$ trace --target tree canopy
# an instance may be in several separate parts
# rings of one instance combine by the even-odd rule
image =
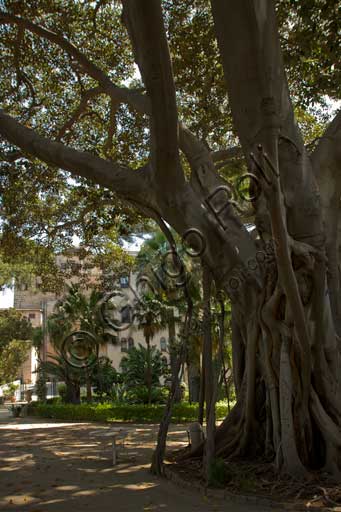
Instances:
[[[54,245],[70,242],[69,220],[77,227],[85,249],[98,244],[97,232],[105,238],[133,231],[146,216],[158,223],[174,253],[177,247],[170,226],[190,245],[193,257],[200,258],[204,270],[205,338],[208,356],[205,375],[213,375],[209,320],[212,282],[232,300],[232,346],[237,404],[215,434],[213,396],[206,390],[208,440],[202,448],[206,470],[216,452],[224,457],[259,456],[273,460],[277,468],[300,478],[316,467],[340,475],[341,465],[341,434],[340,341],[341,331],[339,209],[341,193],[340,166],[341,112],[326,126],[326,97],[340,99],[338,2],[253,0],[238,2],[231,0],[192,1],[124,0],[117,2],[25,2],[5,2],[0,15],[2,52],[2,106],[0,124],[3,158],[2,251],[28,252],[32,246],[48,256]],[[251,182],[247,208],[236,201],[240,177],[247,171]],[[164,432],[159,435],[160,446],[166,442]],[[15,199],[20,201],[17,211],[12,210]],[[154,466],[160,473],[162,460]]]
[[[135,169],[147,162],[149,131],[144,85],[137,70],[128,34],[121,20],[121,6],[115,2],[14,1],[3,1],[0,22],[0,42],[2,55],[0,100],[3,109],[15,116],[25,125],[50,138],[110,160],[121,162]],[[70,177],[69,172],[48,163],[22,155],[4,138],[1,142],[1,247],[6,263],[17,255],[19,267],[28,260],[52,275],[56,270],[49,251],[61,251],[73,244],[75,234],[87,249],[101,246],[146,227],[136,209],[112,191],[93,184],[87,175]],[[239,142],[232,122],[209,2],[202,0],[164,0],[162,3],[173,68],[179,115],[191,131],[215,150],[225,149]],[[296,2],[292,0],[277,1],[282,46],[290,88],[309,142],[320,135],[328,112],[324,105],[326,95],[337,100],[340,96],[339,40],[337,2]],[[243,169],[238,160],[231,160],[219,172],[235,175]],[[9,278],[18,274],[14,267]],[[46,282],[46,287],[53,287],[53,282]]]
[[[0,384],[9,383],[19,377],[18,372],[21,366],[25,361],[29,353],[31,346],[31,342],[33,335],[33,331],[31,323],[19,313],[13,309],[9,309],[0,311]]]

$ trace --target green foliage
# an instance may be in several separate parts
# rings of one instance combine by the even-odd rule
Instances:
[[[55,419],[81,421],[91,421],[108,422],[119,421],[149,423],[159,423],[163,417],[164,405],[126,404],[114,404],[110,403],[96,404],[82,404],[78,405],[68,404],[46,404],[37,402],[31,404],[29,410],[31,415]],[[190,404],[182,402],[174,405],[172,413],[172,423],[184,423],[197,421],[198,411],[198,404]],[[224,418],[227,413],[227,404],[218,404],[216,408],[216,415],[218,420]]]
[[[14,260],[4,261],[0,256],[0,290],[6,287],[13,288],[13,280],[15,280],[16,285],[22,285],[29,282],[33,267],[30,263],[22,262]]]
[[[43,343],[43,331],[42,327],[35,327],[34,329],[33,327],[32,340],[32,344],[36,349],[39,353],[39,351],[42,347]]]
[[[65,383],[60,383],[57,388],[59,396],[60,395],[61,402],[66,402],[67,391],[67,387],[66,387]]]
[[[104,328],[98,316],[97,307],[100,300],[103,294],[96,290],[92,290],[89,297],[82,293],[79,285],[73,284],[67,287],[67,294],[56,304],[54,313],[48,318],[48,328],[51,340],[56,349],[60,349],[63,340],[74,328],[75,324],[79,324],[80,329],[91,333],[97,338],[99,343],[105,343],[105,335]]]
[[[61,404],[63,401],[61,397],[62,396],[56,396],[58,397],[53,397],[46,400],[46,404],[50,404],[54,405]]]
[[[24,363],[28,356],[31,346],[27,341],[12,340],[1,350],[0,355],[0,382],[4,383],[14,380],[20,376],[18,372],[22,364]]]
[[[0,311],[0,350],[9,342],[13,340],[28,340],[32,339],[32,325],[26,318],[22,317],[20,313],[13,308],[8,309]]]
[[[184,280],[184,275],[177,275],[181,273],[180,262],[175,262],[170,254],[170,245],[163,232],[159,229],[155,229],[152,233],[151,237],[145,240],[136,259],[136,264],[137,270],[140,276],[147,276],[155,294],[153,298],[161,301],[164,305],[163,317],[166,320],[172,305],[182,311],[186,308],[184,292],[184,288],[176,284]],[[177,253],[181,259],[186,275],[188,290],[194,303],[200,300],[200,291],[199,287],[200,277],[200,264],[194,259],[189,257],[179,236],[171,229],[172,235],[177,245]],[[171,278],[170,275],[174,275],[178,278]]]
[[[112,361],[107,357],[103,356],[99,357],[95,364],[91,367],[90,372],[91,372],[90,377],[91,383],[94,387],[94,391],[101,399],[104,397],[112,397],[115,395],[114,386],[121,383],[122,379],[121,375],[112,367]]]
[[[338,1],[332,0],[279,0],[277,4],[280,25],[281,43],[292,92],[297,102],[304,106],[319,101],[323,101],[322,95],[328,95],[339,100],[341,96],[341,70],[339,65],[340,45],[340,5]]]
[[[223,459],[219,458],[214,458],[211,463],[209,469],[208,482],[209,486],[213,487],[217,487],[224,488],[228,482],[231,478],[231,474],[226,463]]]
[[[44,402],[45,402],[47,393],[47,389],[46,382],[47,382],[46,375],[43,368],[41,362],[40,364],[37,371],[38,371],[38,376],[35,387],[37,396],[39,401]]]
[[[149,292],[142,295],[136,303],[134,309],[134,318],[137,323],[139,329],[142,329],[146,341],[152,340],[157,333],[166,325],[164,320],[166,307],[165,304],[156,298],[153,294]]]
[[[48,360],[40,363],[39,370],[40,374],[47,375],[65,383],[66,386],[65,397],[62,398],[68,403],[78,403],[80,399],[80,386],[84,375],[83,370],[69,366],[61,355],[57,354],[58,355],[50,355]]]
[[[126,392],[124,396],[124,401],[130,404],[147,404],[149,399],[148,390],[147,386],[138,386],[129,388]],[[151,392],[151,404],[165,404],[167,401],[169,390],[158,386],[153,386]]]
[[[146,226],[146,221],[124,201],[118,199],[114,192],[102,188],[83,178],[70,178],[69,173],[26,157],[13,161],[14,147],[2,140],[0,151],[5,155],[0,165],[1,214],[0,251],[3,261],[0,265],[0,286],[11,283],[12,277],[24,278],[27,269],[41,276],[43,290],[61,290],[65,276],[55,264],[53,252],[61,253],[72,246],[74,234],[79,237],[84,254],[95,256],[101,268],[114,268],[114,272],[121,272],[122,266],[117,264],[121,237],[128,237]],[[22,31],[14,24],[2,24],[0,28],[1,74],[1,106],[28,126],[32,126],[50,138],[109,159],[125,162],[135,168],[148,160],[148,118],[123,104],[115,106],[106,94],[95,94],[77,117],[77,111],[84,100],[84,93],[98,85],[70,55],[59,46],[28,31]],[[204,0],[163,0],[162,4],[172,60],[180,119],[201,139],[214,149],[227,147],[237,142],[231,118],[209,1]],[[280,34],[289,83],[296,104],[315,119],[323,117],[318,109],[310,107],[318,103],[326,114],[325,95],[340,99],[340,47],[338,2],[331,0],[278,0],[277,5]],[[143,85],[137,75],[127,31],[121,21],[121,7],[117,2],[59,2],[5,0],[0,5],[5,12],[23,17],[57,34],[61,34],[104,72],[118,86],[143,91]],[[223,174],[242,174],[243,165],[233,163],[222,169]]]
[[[31,345],[28,341],[32,339],[32,325],[27,319],[22,317],[16,310],[12,308],[0,311],[0,384],[15,380],[19,376],[18,371],[28,356]]]
[[[138,345],[140,346],[129,349],[128,353],[122,359],[120,365],[123,381],[128,389],[131,388],[135,388],[138,386],[147,386],[147,371],[148,349],[140,344]],[[168,366],[162,356],[162,354],[154,345],[150,349],[152,384],[154,386],[160,386],[160,377],[166,377],[168,374]]]
[[[10,398],[14,396],[16,391],[17,391],[19,387],[18,385],[13,383],[8,383],[4,391],[4,393],[5,399]]]

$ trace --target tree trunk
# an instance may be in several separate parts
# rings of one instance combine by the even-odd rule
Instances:
[[[146,364],[147,362],[146,369],[146,381],[148,393],[148,404],[152,404],[152,378],[151,357],[151,351],[150,340],[150,336],[147,334],[145,338],[146,339],[147,351],[147,359]]]
[[[200,395],[200,384],[201,380],[200,367],[200,361],[199,364],[191,359],[186,362],[188,374],[189,401],[191,403],[198,403]]]
[[[86,385],[87,401],[88,403],[92,402],[92,392],[91,379],[89,375],[87,373]]]
[[[212,278],[210,269],[203,263],[203,276],[202,280],[203,286],[203,304],[204,308],[203,325],[204,336],[203,353],[203,358],[205,370],[205,391],[206,413],[206,439],[203,464],[205,481],[209,483],[211,467],[214,458],[215,450],[215,404],[216,398],[213,360],[211,314],[211,296]]]
[[[79,383],[69,380],[65,381],[66,387],[66,403],[79,404],[80,402],[80,387]]]
[[[185,318],[183,336],[176,364],[174,375],[163,416],[162,420],[159,427],[157,442],[157,445],[152,458],[151,473],[161,476],[163,473],[163,464],[166,447],[166,443],[169,426],[171,420],[172,408],[176,400],[177,392],[180,387],[180,382],[179,375],[181,367],[185,361],[187,350],[188,342],[192,319],[193,306],[192,301],[186,288],[185,293],[187,301],[187,310]]]
[[[221,368],[222,380],[223,386],[224,384],[225,395],[228,402],[228,410],[230,413],[230,387],[227,378],[227,372],[230,366],[226,367],[224,352],[225,332],[225,308],[224,301],[221,297],[219,301],[220,306],[219,325],[219,355]]]
[[[170,362],[171,373],[172,377],[172,381],[177,379],[177,376],[174,374],[180,369],[177,369],[177,361],[179,357],[178,351],[176,345],[176,333],[175,324],[174,311],[172,307],[169,313],[170,316],[167,323],[168,327],[169,346]],[[179,403],[181,399],[181,388],[182,387],[178,386],[174,400]]]
[[[150,116],[151,152],[147,165],[134,170],[50,140],[0,110],[0,135],[23,151],[43,161],[109,188],[161,223],[167,221],[183,238],[189,230],[197,234],[189,244],[196,251],[203,245],[201,257],[210,270],[217,287],[225,291],[233,303],[232,314],[232,341],[237,404],[216,432],[215,453],[224,457],[272,457],[278,467],[294,475],[302,475],[306,470],[323,469],[338,474],[340,468],[341,429],[340,344],[341,316],[340,312],[337,232],[341,186],[340,116],[332,123],[313,154],[309,155],[296,122],[286,79],[276,20],[275,2],[254,0],[235,2],[231,0],[211,0],[214,22],[235,130],[241,142],[248,168],[259,181],[261,192],[253,202],[258,239],[254,241],[235,211],[231,201],[215,196],[214,205],[211,197],[226,184],[216,171],[212,151],[178,121],[174,80],[160,1],[123,0],[123,11],[146,90],[142,95],[116,86],[110,78],[67,40],[22,19],[8,14],[2,15],[3,23],[13,23],[59,45],[107,91],[112,101],[122,103],[122,94],[129,105]],[[190,166],[190,179],[186,178],[181,165],[180,147]],[[146,340],[149,355],[147,384],[150,402],[151,382],[149,339]]]
[[[201,367],[200,378],[199,400],[198,415],[198,421],[202,426],[203,424],[204,418],[205,396],[206,370],[205,366],[206,362],[204,357],[202,353]]]

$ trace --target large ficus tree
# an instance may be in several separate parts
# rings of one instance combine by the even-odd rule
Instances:
[[[114,195],[155,220],[167,232],[166,222],[181,235],[194,228],[187,240],[195,251],[204,249],[201,256],[217,285],[232,299],[234,374],[238,400],[236,406],[216,432],[215,453],[226,457],[264,455],[274,458],[278,467],[296,476],[319,467],[338,474],[341,442],[340,343],[341,326],[338,233],[341,152],[341,113],[331,123],[310,153],[295,118],[291,96],[303,106],[320,93],[339,94],[337,60],[332,61],[337,52],[337,2],[329,2],[328,11],[317,2],[300,2],[264,0],[220,0],[185,2],[153,0],[123,0],[122,23],[119,6],[113,2],[82,3],[46,2],[5,2],[7,9],[0,13],[1,32],[6,56],[2,61],[2,109],[0,117],[6,172],[15,174],[15,182],[25,187],[36,172],[44,184],[54,183],[57,195],[62,183],[70,183],[67,172],[81,185],[89,180],[107,190],[104,202],[114,201]],[[222,188],[226,182],[219,170],[225,168],[221,162],[241,153],[235,148],[221,146],[229,141],[238,136],[248,171],[254,174],[252,212],[247,214],[256,226],[256,236],[245,228],[245,220]],[[281,46],[284,50],[291,90],[290,96]],[[138,66],[143,84],[134,75],[134,61]],[[302,91],[300,80],[307,81],[306,96]],[[320,73],[316,61],[320,57],[324,72]],[[317,33],[310,45],[309,33]],[[196,30],[205,44],[201,48]],[[187,53],[181,54],[184,43]]]

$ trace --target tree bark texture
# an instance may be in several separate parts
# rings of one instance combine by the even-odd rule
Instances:
[[[0,135],[28,155],[66,170],[76,176],[82,176],[112,190],[158,222],[170,224],[182,237],[191,229],[192,235],[187,241],[200,255],[218,289],[226,293],[232,302],[232,334],[233,368],[238,403],[218,429],[215,436],[215,454],[226,458],[264,456],[273,459],[279,468],[293,475],[302,475],[313,469],[326,469],[337,476],[341,466],[340,449],[341,440],[340,339],[339,213],[341,152],[341,121],[339,113],[331,124],[312,155],[306,149],[293,113],[280,47],[274,2],[270,0],[211,0],[216,33],[234,123],[249,170],[258,177],[262,192],[253,202],[258,239],[251,236],[223,191],[226,184],[215,169],[215,156],[178,118],[174,83],[160,0],[123,0],[123,16],[131,38],[135,56],[146,88],[146,94],[116,86],[108,76],[63,37],[18,17],[0,13],[0,23],[16,25],[58,46],[69,54],[109,97],[149,116],[151,134],[149,162],[137,171],[45,138],[0,110]],[[180,151],[187,160],[192,174],[187,179],[181,166]]]

